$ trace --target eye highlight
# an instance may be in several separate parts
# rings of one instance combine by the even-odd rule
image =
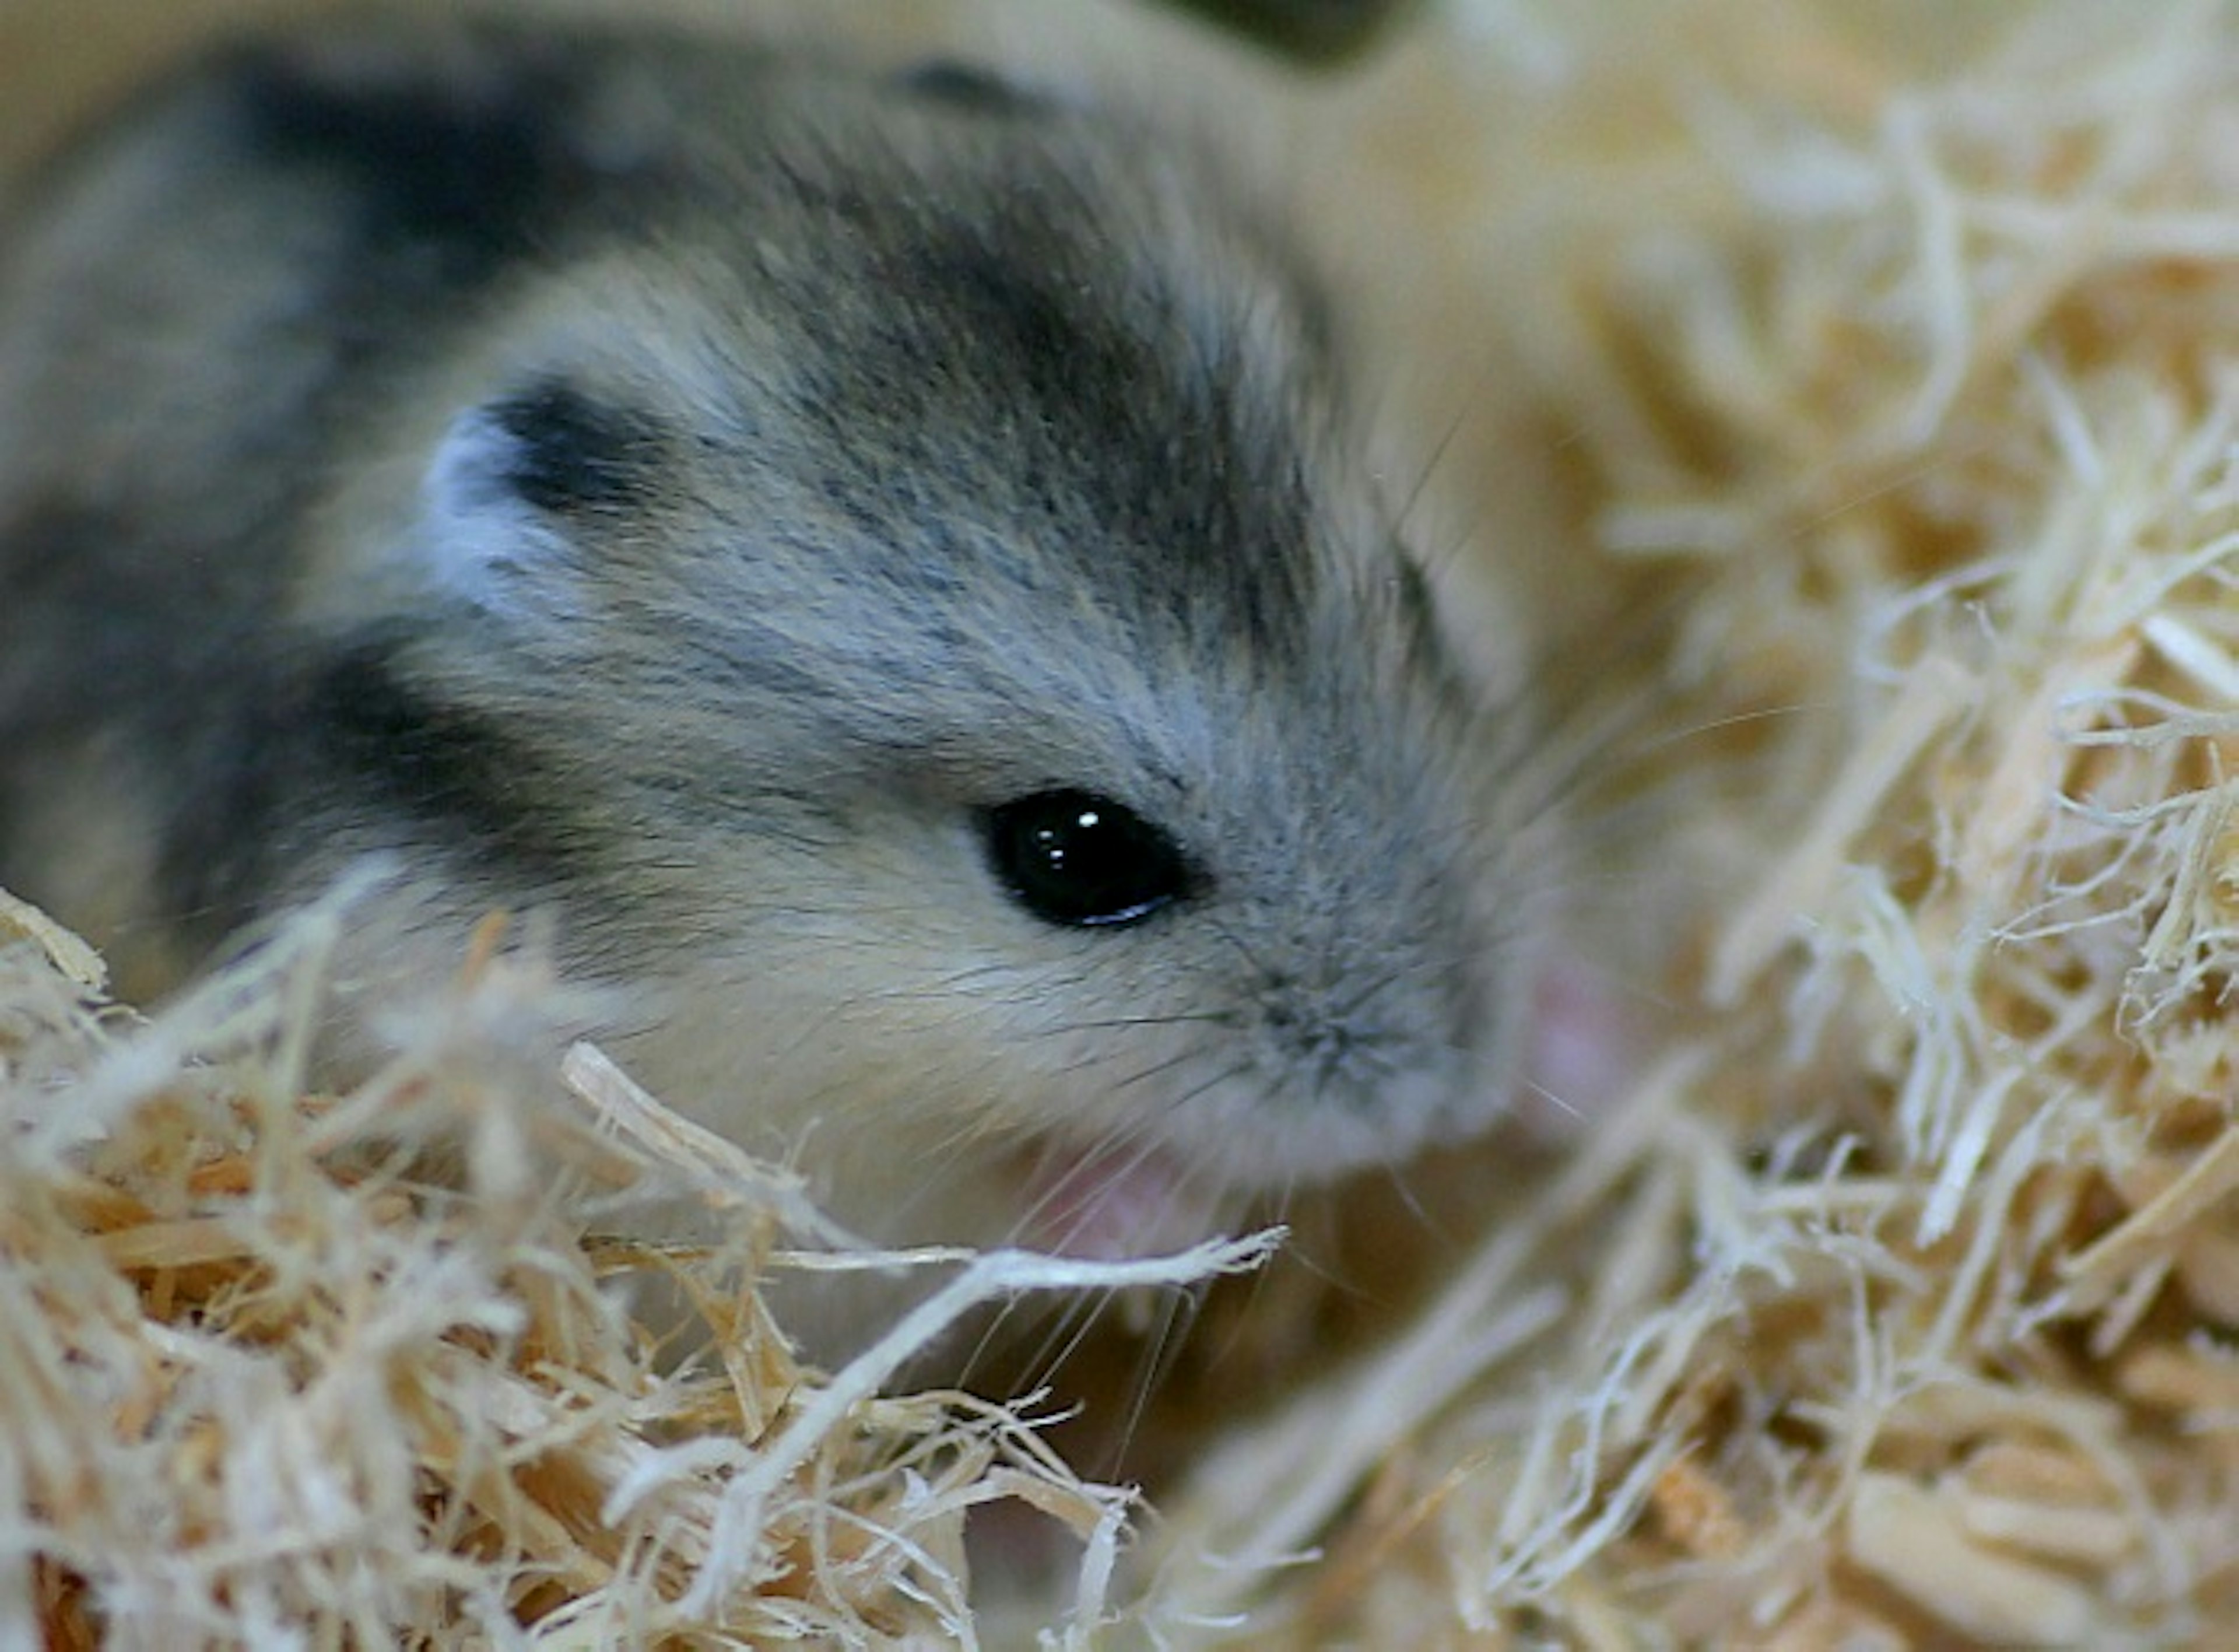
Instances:
[[[1122,804],[1079,789],[1057,789],[1030,795],[986,811],[982,828],[990,866],[999,881],[1026,909],[1046,923],[1066,927],[1118,926],[1139,922],[1188,892],[1193,873],[1180,849],[1166,833]]]

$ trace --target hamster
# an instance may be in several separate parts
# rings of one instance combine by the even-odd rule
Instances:
[[[567,972],[599,989],[596,1036],[653,1091],[752,1149],[799,1159],[839,1219],[882,1239],[1021,1240],[1106,1255],[1193,1236],[1242,1205],[1483,1129],[1499,1114],[1527,1044],[1551,811],[1513,778],[1542,725],[1527,692],[1465,671],[1353,421],[1329,303],[1280,230],[1204,161],[1133,120],[953,64],[894,70],[632,23],[534,29],[492,23],[364,26],[236,43],[176,75],[48,163],[15,198],[0,243],[0,883],[85,929],[146,992],[375,854],[402,871],[351,941],[343,974],[366,1003],[445,977],[488,910],[547,915]]]

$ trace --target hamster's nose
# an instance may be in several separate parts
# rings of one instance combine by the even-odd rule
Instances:
[[[1277,1065],[1289,1075],[1301,1074],[1318,1094],[1350,1088],[1366,1089],[1405,1064],[1409,1048],[1424,1042],[1393,1007],[1392,983],[1382,981],[1362,985],[1274,972],[1263,978],[1257,997],[1255,1021]]]

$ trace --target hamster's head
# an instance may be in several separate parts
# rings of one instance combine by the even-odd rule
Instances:
[[[1122,1245],[1147,1188],[1196,1217],[1237,1192],[1280,1191],[1485,1124],[1512,1080],[1531,969],[1536,809],[1501,784],[1503,763],[1532,740],[1527,707],[1483,703],[1456,663],[1345,418],[1317,302],[1285,254],[1213,203],[1187,168],[1061,125],[1019,140],[811,143],[727,213],[674,212],[651,237],[593,245],[511,294],[502,339],[445,381],[440,410],[382,472],[385,504],[350,503],[365,623],[338,640],[322,692],[342,742],[418,844],[448,856],[462,905],[495,895],[552,904],[575,966],[620,989],[612,1047],[655,1091],[756,1149],[797,1155],[825,1174],[840,1216],[884,1234]]]

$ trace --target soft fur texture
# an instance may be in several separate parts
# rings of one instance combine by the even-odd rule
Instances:
[[[92,931],[143,989],[371,853],[393,858],[402,894],[358,942],[349,971],[375,996],[440,966],[493,905],[548,916],[570,969],[609,995],[597,1022],[660,1092],[773,1155],[805,1149],[841,1217],[893,1237],[1081,1237],[1107,1184],[1191,1227],[1224,1199],[1390,1160],[1490,1120],[1513,1072],[1538,900],[1521,853],[1543,803],[1503,759],[1532,743],[1525,706],[1477,710],[1350,423],[1317,290],[1276,236],[1143,130],[957,70],[881,77],[663,31],[418,28],[223,54],[41,178],[0,273],[1,878]],[[987,811],[1061,787],[1119,802],[1171,839],[1188,875],[1178,899],[1138,923],[1068,927],[1025,910],[987,862]],[[66,824],[101,797],[110,829],[97,858]]]

